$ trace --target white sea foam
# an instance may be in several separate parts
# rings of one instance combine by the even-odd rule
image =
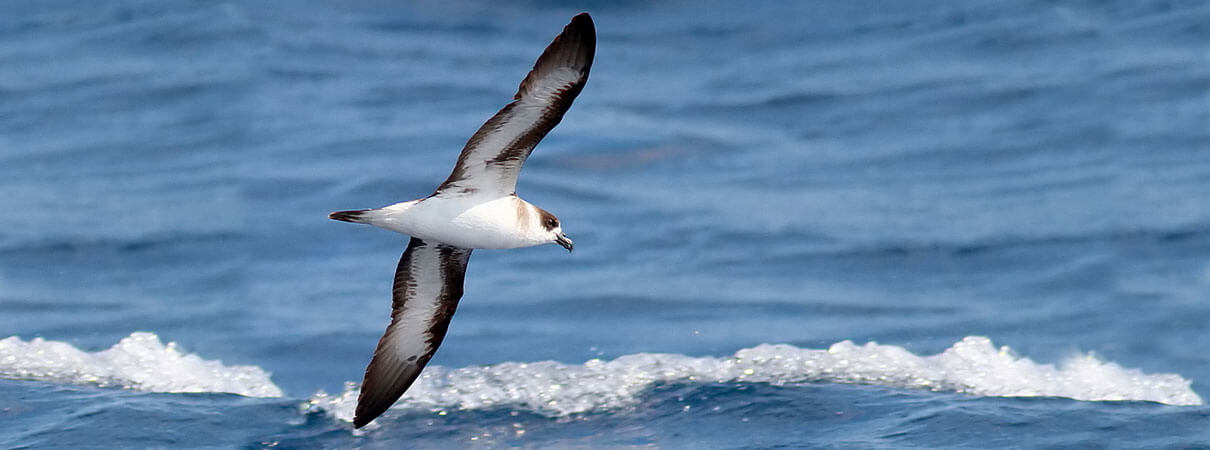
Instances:
[[[780,384],[818,381],[959,392],[982,396],[1019,397],[1047,396],[1089,401],[1134,400],[1179,405],[1202,405],[1202,400],[1190,387],[1190,381],[1174,374],[1148,374],[1101,360],[1091,354],[1071,358],[1056,367],[1016,356],[1006,347],[996,348],[987,337],[967,337],[938,355],[918,356],[898,346],[841,342],[825,350],[804,349],[786,345],[763,345],[739,351],[727,358],[695,357],[673,354],[633,354],[610,361],[592,360],[578,366],[554,362],[512,363],[454,369],[431,366],[395,407],[432,410],[457,409],[516,408],[554,417],[624,408],[636,404],[645,390],[660,382],[743,382]],[[319,391],[306,406],[313,411],[323,411],[340,420],[351,422],[358,392],[354,383],[347,383],[344,392],[334,396]]]
[[[282,397],[282,390],[272,382],[268,373],[256,366],[225,366],[220,361],[206,360],[196,355],[183,352],[175,343],[163,344],[156,334],[136,331],[108,349],[92,353],[83,351],[67,343],[35,338],[27,342],[13,336],[0,341],[0,377],[120,387],[151,392],[212,392],[231,393],[253,397]]]

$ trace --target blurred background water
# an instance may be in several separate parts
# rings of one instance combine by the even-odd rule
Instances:
[[[792,2],[520,2],[516,3],[335,1],[235,3],[131,0],[115,2],[0,2],[0,338],[0,406],[0,445],[7,447],[125,446],[366,447],[558,446],[787,447],[1210,446],[1210,410],[1200,398],[1210,387],[1210,6],[1197,2]],[[567,116],[527,162],[517,193],[559,216],[578,246],[571,256],[556,246],[474,253],[457,317],[421,386],[367,432],[351,433],[347,415],[355,386],[388,319],[391,274],[407,237],[325,219],[328,211],[373,207],[427,195],[446,176],[468,135],[506,102],[541,50],[574,13],[590,10],[598,28],[598,52],[589,83]]]

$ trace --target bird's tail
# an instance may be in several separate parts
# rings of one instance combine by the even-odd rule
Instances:
[[[367,209],[333,212],[329,214],[329,218],[335,220],[348,222],[369,224],[379,226],[383,221],[392,217],[396,217],[415,205],[420,203],[424,199],[398,203],[384,207]]]
[[[329,218],[335,220],[356,223],[367,223],[366,213],[371,209],[364,209],[362,210],[341,211],[329,213]]]

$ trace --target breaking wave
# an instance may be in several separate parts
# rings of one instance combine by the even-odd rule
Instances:
[[[177,393],[230,393],[253,397],[280,397],[284,394],[271,380],[267,372],[257,366],[225,366],[220,361],[204,359],[194,354],[185,353],[174,343],[163,344],[156,334],[136,331],[108,349],[96,352],[83,351],[65,342],[49,341],[40,338],[24,341],[14,336],[0,340],[0,378],[25,379],[126,388],[143,391]]]
[[[618,410],[638,404],[648,390],[666,383],[765,383],[778,385],[811,382],[847,383],[944,391],[996,397],[1061,397],[1085,401],[1149,401],[1173,405],[1202,405],[1202,400],[1191,388],[1191,381],[1175,374],[1149,374],[1105,361],[1091,354],[1075,356],[1057,365],[1039,363],[1014,355],[1008,347],[995,347],[987,337],[966,337],[938,355],[920,356],[898,346],[842,341],[825,350],[766,344],[738,351],[730,357],[694,357],[676,354],[632,354],[608,361],[594,359],[578,365],[546,361],[529,363],[515,362],[464,368],[429,367],[394,409],[435,411],[510,408],[552,417]],[[182,351],[175,343],[164,344],[155,333],[136,332],[103,351],[86,352],[64,342],[12,337],[0,340],[0,377],[126,388],[151,392],[182,393],[230,393],[252,397],[280,397],[284,394],[263,369],[255,366],[229,366]],[[340,421],[351,421],[359,390],[351,381],[340,394],[317,393],[304,405],[308,411],[324,413]]]
[[[645,391],[659,383],[675,382],[760,383],[783,384],[810,382],[848,383],[957,392],[980,396],[1013,397],[1061,397],[1086,401],[1149,401],[1174,405],[1202,405],[1202,399],[1190,388],[1190,381],[1176,374],[1148,374],[1101,360],[1091,353],[1071,358],[1058,365],[1042,364],[1014,355],[1008,347],[996,348],[987,337],[966,337],[938,355],[918,356],[901,347],[871,343],[859,345],[844,340],[824,350],[798,348],[790,345],[762,345],[738,351],[731,357],[696,357],[674,354],[632,354],[610,361],[592,360],[578,366],[550,361],[531,363],[508,362],[489,366],[460,368],[430,367],[394,408],[422,410],[516,408],[552,417],[620,409],[637,404]],[[341,394],[333,395],[320,391],[305,405],[309,411],[323,412],[341,421],[352,421],[358,390],[356,384],[349,382]]]

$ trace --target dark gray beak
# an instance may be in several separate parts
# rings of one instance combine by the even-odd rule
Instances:
[[[568,238],[565,234],[561,233],[556,238],[555,242],[560,245],[566,249],[570,252],[573,250],[574,244],[572,240]]]

